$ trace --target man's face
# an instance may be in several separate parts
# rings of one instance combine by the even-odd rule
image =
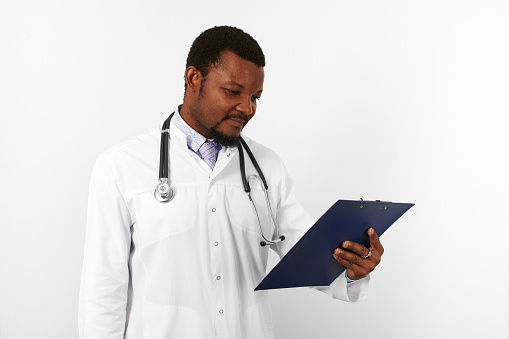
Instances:
[[[230,51],[223,51],[217,67],[211,66],[206,78],[201,78],[199,88],[191,99],[188,125],[207,138],[214,138],[217,142],[226,146],[234,146],[243,128],[256,112],[257,102],[263,92],[264,69],[249,61],[243,59]]]

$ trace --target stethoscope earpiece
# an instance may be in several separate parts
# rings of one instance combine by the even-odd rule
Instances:
[[[283,235],[280,236],[280,237],[274,240],[272,240],[271,239],[270,244],[274,244],[285,240],[285,236]],[[261,240],[260,245],[263,247],[267,245],[267,242],[263,241],[262,242]],[[262,237],[266,238],[263,235],[262,233]]]

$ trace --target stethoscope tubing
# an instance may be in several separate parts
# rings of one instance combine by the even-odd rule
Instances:
[[[272,210],[268,193],[268,184],[261,169],[252,152],[243,138],[239,136],[237,147],[239,152],[240,172],[244,188],[252,205],[259,225],[260,233],[264,241],[259,242],[262,247],[268,244],[273,244],[285,240],[285,236],[279,236],[279,228],[277,224]],[[160,156],[159,173],[159,182],[154,192],[154,196],[159,202],[166,203],[173,199],[174,193],[169,181],[169,153],[168,149],[170,136],[169,131],[170,122],[174,112],[164,121],[161,132]],[[263,189],[267,203],[271,219],[274,224],[276,233],[276,239],[270,240],[265,237],[263,231],[259,215],[251,195],[251,188],[249,182],[249,177],[257,177],[263,185]],[[245,149],[250,159],[259,176],[253,175],[246,177],[245,164],[245,158],[243,149]]]
[[[257,162],[252,152],[243,138],[240,135],[239,138],[238,149],[239,151],[241,175],[245,191],[247,194],[251,191],[249,183],[246,176],[245,169],[245,163],[243,149],[244,147],[246,151],[261,180],[263,183],[265,190],[268,190],[268,186],[265,178],[262,171]]]
[[[164,178],[168,179],[168,161],[166,160],[168,153],[169,131],[169,127],[170,121],[174,114],[175,113],[171,113],[169,117],[165,120],[162,127],[161,136],[160,159],[159,174],[159,178]]]

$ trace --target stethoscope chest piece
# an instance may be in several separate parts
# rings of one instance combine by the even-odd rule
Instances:
[[[174,196],[174,192],[173,190],[168,183],[168,180],[165,178],[161,178],[159,183],[156,187],[154,194],[155,198],[160,202],[168,202],[172,200]]]

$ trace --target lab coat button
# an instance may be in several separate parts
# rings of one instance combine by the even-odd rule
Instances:
[[[216,212],[216,208],[212,208],[212,212]]]
[[[214,243],[214,246],[218,246],[218,242],[216,240]]]
[[[223,314],[224,310],[223,312],[223,309],[220,309],[219,312],[221,314]]]
[[[221,276],[217,276],[216,279],[217,280],[221,280]]]

